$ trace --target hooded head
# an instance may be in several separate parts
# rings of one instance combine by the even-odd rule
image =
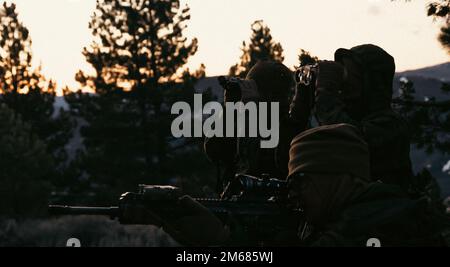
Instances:
[[[252,67],[248,73],[246,79],[255,81],[257,85],[259,94],[262,98],[262,101],[271,102],[280,102],[280,108],[284,109],[288,107],[288,101],[291,90],[295,84],[293,72],[287,67],[281,63],[272,61],[260,61]]]
[[[366,44],[351,48],[350,50],[339,48],[335,53],[335,61],[344,65],[346,70],[346,85],[343,93],[346,104],[350,107],[350,111],[354,117],[358,117],[357,112],[362,116],[372,112],[390,108],[393,91],[393,80],[395,73],[395,62],[393,57],[380,47],[370,44]]]
[[[317,226],[324,224],[332,218],[361,191],[370,180],[369,153],[368,145],[362,138],[358,129],[348,124],[338,124],[319,127],[306,131],[294,138],[291,144],[289,166],[289,183],[294,184],[297,189],[293,198],[298,200],[304,208],[306,217],[309,222]]]

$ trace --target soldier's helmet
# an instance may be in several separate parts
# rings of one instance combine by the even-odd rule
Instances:
[[[335,61],[342,63],[344,58],[349,58],[358,65],[364,78],[363,84],[364,83],[362,95],[363,95],[363,100],[369,109],[376,110],[383,109],[391,105],[393,90],[393,80],[396,68],[394,59],[391,55],[381,48],[372,44],[365,44],[348,49],[338,49],[335,53]]]
[[[318,127],[306,131],[296,136],[291,143],[289,166],[289,177],[295,174],[302,173],[335,174],[349,174],[370,182],[369,150],[367,144],[363,139],[358,129],[352,125],[346,124],[337,124]]]

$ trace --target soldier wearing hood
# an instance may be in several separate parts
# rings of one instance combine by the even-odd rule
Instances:
[[[391,105],[393,90],[393,80],[395,72],[395,65],[394,58],[378,46],[369,44],[355,47],[349,50],[345,49],[338,49],[335,54],[335,62],[323,61],[319,63],[317,78],[314,114],[320,125],[328,125],[342,123],[352,124],[360,130],[369,147],[370,155],[370,175],[373,180],[380,180],[386,183],[398,185],[407,191],[412,188],[413,175],[410,157],[410,140],[407,122],[398,114],[392,110]]]
[[[289,199],[293,204],[304,211],[306,220],[314,229],[313,233],[307,236],[302,236],[302,244],[308,246],[336,246],[355,247],[366,246],[369,239],[376,238],[381,242],[381,246],[448,246],[450,220],[425,199],[412,199],[400,188],[395,185],[372,181],[370,171],[369,148],[359,129],[349,124],[338,124],[318,127],[304,132],[295,137],[291,144],[288,181],[289,187]]]
[[[289,147],[293,137],[305,129],[308,121],[308,114],[309,110],[305,110],[304,105],[299,105],[298,118],[294,121],[289,116],[289,98],[295,84],[293,72],[287,67],[281,63],[270,61],[261,61],[251,68],[245,80],[240,80],[241,86],[241,95],[237,96],[230,94],[231,90],[225,88],[224,102],[252,101],[257,102],[275,102],[279,103],[280,111],[279,144],[276,148],[270,149],[264,149],[260,148],[260,138],[228,138],[222,138],[214,137],[205,139],[204,146],[205,151],[210,160],[221,165],[224,169],[224,173],[222,178],[226,181],[233,178],[235,174],[241,173],[259,177],[264,174],[277,178],[283,179],[287,176],[288,170],[287,166],[289,158]]]

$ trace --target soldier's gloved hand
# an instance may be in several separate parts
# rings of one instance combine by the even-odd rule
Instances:
[[[168,222],[162,228],[177,241],[183,245],[192,246],[219,246],[228,241],[230,234],[228,227],[226,226],[212,213],[208,209],[192,198],[188,196],[184,196],[179,199],[178,205],[182,213],[179,217]]]
[[[331,91],[337,93],[341,93],[344,80],[345,70],[344,66],[336,62],[332,61],[319,61],[318,66],[318,71],[316,83],[317,93],[323,90]]]

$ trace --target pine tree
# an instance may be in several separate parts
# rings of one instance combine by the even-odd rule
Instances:
[[[229,73],[230,76],[237,76],[243,78],[247,75],[248,71],[259,61],[264,60],[268,60],[280,62],[284,62],[283,49],[281,44],[274,41],[269,28],[262,20],[258,20],[251,25],[252,33],[249,44],[244,41],[241,49],[242,50],[242,54],[240,58],[240,62],[230,68]]]
[[[23,120],[31,124],[33,130],[42,140],[46,142],[49,152],[55,156],[58,162],[64,162],[66,157],[64,146],[70,137],[72,125],[66,113],[60,111],[59,116],[55,116],[54,104],[56,93],[56,85],[54,81],[46,79],[42,74],[40,68],[32,69],[32,50],[31,52],[32,41],[28,29],[20,22],[15,4],[7,4],[6,1],[0,9],[0,90],[1,94],[0,101],[6,104],[23,118]]]
[[[2,160],[0,162],[0,216],[6,216],[19,217],[44,215],[47,209],[48,199],[50,191],[49,176],[53,170],[53,161],[51,156],[47,153],[45,145],[32,131],[31,126],[22,120],[20,116],[16,114],[4,104],[0,104],[0,157]]]
[[[443,47],[446,49],[449,54],[450,54],[450,23],[447,23],[447,25],[441,28],[441,31],[438,38]]]
[[[427,6],[427,15],[430,16],[443,18],[447,17],[450,13],[450,0],[440,0],[429,3]]]
[[[450,53],[450,0],[438,0],[440,1],[435,1],[428,4],[427,9],[427,15],[436,18],[446,19],[446,25],[442,27],[440,33],[438,37],[438,39],[444,48]]]
[[[301,49],[300,53],[298,59],[299,57],[299,66],[301,66],[310,65],[315,63],[319,61],[318,57],[314,56],[310,56],[312,55],[307,51],[303,49]]]
[[[98,0],[96,10],[90,23],[90,28],[95,40],[83,53],[94,69],[96,74],[90,76],[80,71],[76,76],[81,86],[91,88],[96,94],[73,94],[65,98],[71,103],[72,110],[87,121],[87,126],[82,129],[85,149],[79,159],[80,165],[93,184],[98,184],[108,190],[112,188],[120,192],[127,189],[134,189],[138,183],[160,183],[176,169],[170,167],[170,125],[172,118],[170,111],[171,103],[184,96],[193,96],[193,87],[189,86],[196,78],[183,68],[190,56],[194,55],[197,50],[197,38],[189,42],[182,34],[190,17],[188,7],[181,8],[179,1],[161,0],[135,0],[131,1],[109,0]],[[205,75],[201,70],[197,75]]]

